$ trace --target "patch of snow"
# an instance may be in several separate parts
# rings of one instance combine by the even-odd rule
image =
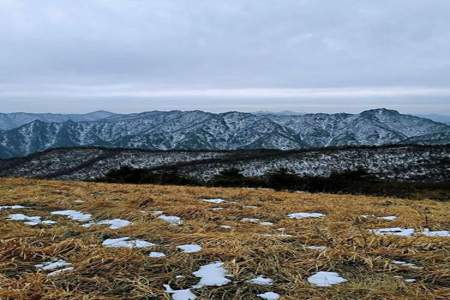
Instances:
[[[203,199],[204,203],[205,202],[211,203],[218,204],[225,202],[225,200],[220,198],[214,198],[212,199]]]
[[[132,240],[131,241],[129,237],[122,237],[124,238],[111,239],[107,239],[103,241],[102,245],[106,247],[113,248],[146,248],[151,247],[156,245],[147,241],[138,239]]]
[[[74,270],[74,268],[73,267],[70,267],[66,268],[52,272],[47,275],[49,277],[51,277],[59,275],[63,273],[69,272]]]
[[[257,276],[257,277],[247,281],[248,283],[258,285],[265,286],[269,286],[273,284],[273,280],[270,278],[265,277],[261,275],[259,276]]]
[[[215,207],[210,209],[213,211],[219,211],[224,209],[221,207]]]
[[[71,266],[72,264],[61,259],[57,260],[52,260],[41,264],[37,264],[34,266],[38,269],[46,271],[51,271],[62,268]]]
[[[431,231],[428,229],[424,229],[421,234],[430,237],[450,237],[450,232],[448,231]]]
[[[159,215],[158,218],[159,219],[168,223],[175,225],[181,225],[183,222],[180,217],[174,216],[169,216],[162,214],[163,215]]]
[[[218,227],[225,229],[231,229],[232,227],[228,225],[221,225]]]
[[[405,261],[393,260],[392,263],[398,265],[405,267],[411,268],[414,269],[423,269],[423,268],[416,265],[412,263],[406,262]]]
[[[310,213],[306,212],[302,212],[298,213],[292,213],[288,215],[289,218],[294,219],[311,218],[320,218],[325,216],[324,214],[315,212]]]
[[[396,216],[385,216],[383,217],[378,217],[378,219],[386,220],[389,221],[393,221],[399,218]]]
[[[200,245],[196,244],[184,244],[186,245],[182,245],[175,247],[179,250],[180,250],[185,253],[194,253],[199,252],[203,249],[202,248]]]
[[[0,206],[0,212],[1,210],[10,209],[26,209],[27,207],[20,205],[7,205],[3,206]]]
[[[78,211],[72,210],[64,210],[60,211],[55,211],[50,213],[53,215],[66,216],[72,220],[82,222],[86,222],[91,220],[92,216],[91,214],[83,213]]]
[[[223,262],[218,261],[207,265],[201,266],[199,270],[191,274],[199,278],[200,278],[200,282],[192,288],[201,288],[207,286],[222,286],[227,284],[231,282],[230,280],[226,278],[227,272],[223,266]]]
[[[179,290],[174,290],[169,286],[171,285],[164,285],[164,287],[167,293],[172,295],[172,299],[175,300],[193,300],[197,299],[196,295],[192,293],[193,292],[189,289]]]
[[[411,228],[404,228],[394,227],[396,228],[391,228],[373,229],[369,231],[377,235],[388,235],[407,236],[411,236],[414,234],[415,230]]]
[[[259,219],[255,218],[244,218],[240,220],[242,221],[240,222],[246,222],[255,223],[259,223],[260,221]]]
[[[86,201],[79,199],[74,201],[76,203],[83,203]]]
[[[110,220],[105,220],[97,222],[98,225],[110,225],[109,228],[112,229],[119,229],[130,225],[131,223],[130,221],[121,219],[108,219]]]
[[[317,273],[311,276],[307,279],[310,284],[320,287],[327,287],[338,284],[346,282],[347,280],[341,277],[338,273],[334,272],[317,272]]]
[[[27,225],[33,226],[40,225],[51,225],[57,223],[54,221],[48,220],[42,221],[40,216],[29,216],[22,214],[10,214],[7,218],[7,220],[16,221],[20,221]]]
[[[275,224],[271,222],[261,222],[258,224],[265,226],[272,226]]]
[[[311,245],[313,246],[305,246],[306,249],[320,251],[324,251],[328,248],[324,246],[317,246]]]
[[[280,296],[278,293],[272,292],[267,292],[265,293],[256,295],[260,298],[266,300],[277,300],[281,297]]]
[[[166,255],[164,253],[160,252],[152,252],[147,256],[154,258],[159,258],[166,257]]]

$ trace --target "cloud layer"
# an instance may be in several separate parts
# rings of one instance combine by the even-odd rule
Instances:
[[[114,110],[124,110],[123,98],[138,106],[126,110],[162,109],[169,106],[160,103],[170,102],[172,108],[192,109],[205,108],[204,101],[209,100],[209,110],[242,110],[275,109],[274,98],[285,108],[300,111],[311,110],[342,111],[344,99],[353,98],[348,110],[369,108],[369,98],[378,104],[389,107],[402,104],[409,111],[450,112],[450,30],[450,2],[446,0],[381,0],[377,1],[361,0],[324,1],[302,0],[269,1],[265,0],[190,1],[186,0],[129,0],[51,1],[1,0],[0,5],[0,98],[4,110],[22,110],[28,101],[28,108],[52,111],[64,109],[66,102],[76,103],[70,110],[85,111],[95,107]],[[405,98],[410,99],[411,108],[405,106]]]

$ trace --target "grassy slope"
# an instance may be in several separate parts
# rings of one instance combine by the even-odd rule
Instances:
[[[170,299],[163,291],[162,285],[168,283],[174,288],[187,288],[198,281],[191,274],[202,265],[219,260],[223,261],[233,280],[232,284],[223,287],[205,288],[196,292],[200,299],[258,299],[254,296],[260,292],[275,291],[283,295],[283,299],[449,299],[450,295],[450,239],[422,237],[379,237],[368,233],[366,229],[398,226],[449,230],[450,226],[450,202],[418,201],[360,196],[276,192],[265,190],[139,185],[121,185],[10,179],[0,179],[0,205],[19,204],[33,206],[32,210],[0,212],[0,299]],[[97,226],[87,229],[63,217],[50,217],[59,223],[51,227],[33,227],[5,220],[8,213],[48,216],[49,212],[58,209],[74,209],[92,213],[97,219],[119,217],[133,221],[133,225],[119,230]],[[100,245],[104,238],[123,236],[141,238],[159,244],[151,251],[164,251],[168,258],[158,259],[146,257],[150,250],[104,248]],[[75,271],[50,278],[35,270],[34,265],[55,257],[64,259],[74,264]],[[312,287],[306,280],[314,271],[337,271],[349,282],[329,288]],[[168,214],[180,216],[186,222],[181,226],[170,226],[150,215],[153,210],[162,210]],[[324,219],[290,220],[286,216],[289,212],[318,211],[328,214]],[[273,287],[253,286],[244,282],[260,274],[273,278],[275,282]],[[204,250],[195,254],[178,253],[175,246],[193,242],[201,244]],[[273,227],[240,222],[242,217],[253,217],[276,223]],[[378,216],[397,215],[400,219],[392,222],[375,219],[363,220],[361,214],[374,214]],[[200,202],[200,198],[219,197],[237,202],[217,205]],[[411,269],[392,264],[391,259],[412,261],[424,269]],[[279,234],[278,228],[283,228],[292,238],[268,237],[260,234]],[[303,244],[328,246],[328,250],[324,252],[305,249]],[[417,279],[416,283],[406,283],[394,275]],[[233,230],[222,229],[219,225],[231,225]],[[223,211],[211,211],[216,206],[225,207]],[[185,275],[186,278],[176,279],[176,275]],[[76,203],[76,199],[83,199],[85,203]],[[255,204],[258,208],[244,208]]]

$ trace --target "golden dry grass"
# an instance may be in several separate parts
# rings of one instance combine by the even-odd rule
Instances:
[[[21,204],[32,208],[20,211],[0,210],[0,299],[170,299],[162,285],[170,283],[173,289],[187,288],[199,281],[191,274],[203,264],[221,260],[231,275],[232,283],[225,286],[205,288],[195,291],[199,299],[257,299],[256,294],[273,290],[287,299],[450,299],[450,238],[377,236],[368,232],[369,228],[400,227],[424,228],[450,230],[450,203],[427,200],[408,200],[376,197],[278,192],[262,189],[213,188],[145,185],[122,185],[11,179],[0,179],[0,205]],[[9,213],[21,213],[49,217],[49,212],[62,209],[73,209],[92,214],[95,219],[121,218],[133,221],[132,225],[116,231],[103,226],[84,228],[77,222],[62,217],[50,216],[59,223],[52,226],[28,226],[21,223],[5,220]],[[105,238],[123,236],[143,239],[159,245],[150,249],[119,249],[105,248],[101,244]],[[316,271],[336,271],[347,279],[347,283],[325,288],[314,287],[305,280]],[[72,263],[75,270],[51,278],[33,266],[52,258],[60,258]],[[185,223],[181,226],[171,226],[151,215],[156,210],[181,217]],[[310,211],[326,213],[325,218],[295,220],[287,218],[288,213]],[[256,275],[264,275],[274,280],[273,287],[262,287],[245,283]],[[188,243],[199,243],[203,248],[202,252],[191,254],[180,253],[175,246]],[[397,215],[399,219],[391,222],[374,218],[364,219],[359,216],[372,214],[378,216]],[[275,223],[271,226],[240,222],[245,216]],[[392,260],[411,261],[423,269],[413,269],[393,264]],[[202,202],[201,198],[226,198],[227,203],[217,205]],[[148,258],[149,251],[162,251],[168,255],[165,259]],[[324,252],[306,249],[303,245],[319,245],[328,247]],[[397,276],[417,279],[416,283],[407,283]],[[224,229],[219,225],[230,225],[232,230]],[[210,210],[218,206],[224,207],[221,211]],[[291,237],[281,237],[280,233],[287,233]],[[258,208],[245,208],[254,205]]]

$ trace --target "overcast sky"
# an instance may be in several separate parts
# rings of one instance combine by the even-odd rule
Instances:
[[[198,109],[213,111],[239,110],[244,111],[275,111],[290,110],[302,112],[354,112],[377,107],[388,107],[407,113],[450,113],[450,0],[444,0],[157,0],[0,0],[0,111],[59,112],[85,112],[102,109],[118,112],[136,112],[149,110]]]

